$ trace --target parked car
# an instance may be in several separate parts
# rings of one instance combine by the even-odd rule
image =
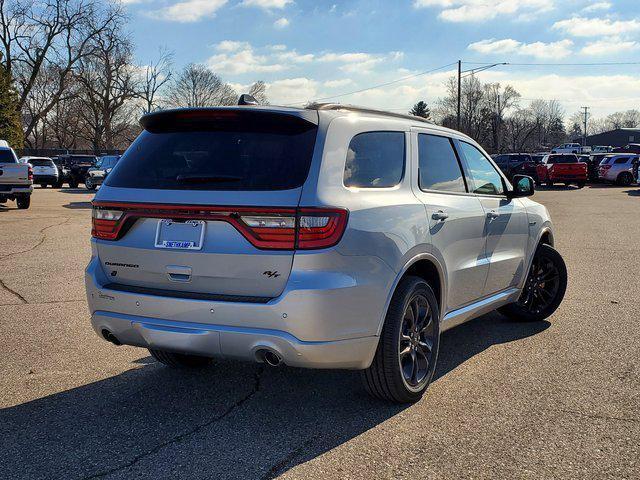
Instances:
[[[33,189],[33,173],[31,165],[27,163],[20,163],[13,149],[9,147],[6,141],[0,141],[0,203],[5,203],[9,200],[15,200],[19,209],[28,209],[30,205],[30,199]]]
[[[577,155],[573,154],[550,154],[545,157],[542,164],[538,165],[538,177],[540,182],[552,186],[556,183],[563,183],[568,186],[575,183],[580,189],[586,184],[588,167],[586,163],[580,161]]]
[[[576,154],[582,153],[582,146],[578,143],[565,143],[565,144],[555,147],[551,150],[551,154],[559,154],[563,153]]]
[[[596,154],[609,153],[613,151],[613,147],[611,146],[592,146],[591,154]]]
[[[630,154],[615,154],[603,159],[599,167],[599,175],[600,179],[606,182],[613,183],[620,185],[627,186],[632,184],[634,180],[634,165],[638,160],[638,155]]]
[[[58,188],[62,187],[64,183],[68,184],[70,188],[76,188],[85,180],[88,170],[96,164],[97,157],[93,155],[67,154],[58,156],[56,165],[62,174],[59,178],[57,186]]]
[[[493,157],[494,160],[498,166],[510,181],[515,174],[529,175],[537,182],[537,177],[536,162],[532,155],[524,153],[513,153],[511,154],[500,154]]]
[[[97,334],[112,343],[146,347],[157,360],[170,366],[193,367],[207,365],[213,356],[301,367],[359,369],[369,393],[396,403],[418,401],[435,372],[441,332],[497,308],[515,320],[543,320],[557,308],[566,290],[567,272],[561,256],[553,247],[553,228],[546,208],[526,198],[534,193],[531,177],[515,175],[512,186],[479,144],[463,134],[414,117],[337,105],[315,105],[304,110],[281,107],[238,107],[167,110],[146,115],[140,120],[143,130],[98,191],[93,202],[92,256],[85,275],[91,322]]]
[[[638,143],[630,143],[623,147],[613,149],[613,153],[633,153],[640,154],[640,144]]]
[[[20,159],[20,163],[27,163],[32,166],[33,174],[33,184],[39,184],[42,188],[46,188],[49,185],[54,186],[58,184],[58,169],[50,157],[39,157],[27,156]]]
[[[593,182],[600,182],[599,169],[601,162],[606,158],[613,154],[607,153],[591,154],[587,163],[588,171],[588,181]]]
[[[120,155],[107,155],[99,158],[95,166],[88,169],[85,179],[85,187],[89,190],[95,190],[98,186],[102,184],[107,175],[109,174],[120,158]]]

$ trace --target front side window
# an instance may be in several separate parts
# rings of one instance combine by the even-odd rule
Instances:
[[[422,190],[433,190],[453,192],[466,192],[466,189],[461,169],[451,141],[449,138],[434,135],[422,134],[418,134],[418,141],[419,175],[419,185]]]
[[[502,195],[504,192],[502,178],[483,153],[474,146],[465,142],[460,142],[461,149],[465,159],[466,167],[465,171],[469,188],[472,193],[490,195]]]
[[[348,187],[371,188],[379,188],[392,187],[399,184],[403,176],[405,152],[405,132],[383,132],[369,132],[356,135],[351,141],[348,148],[344,174],[344,185]]]

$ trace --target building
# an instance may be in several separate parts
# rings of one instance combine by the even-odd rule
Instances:
[[[599,145],[618,147],[623,147],[630,143],[640,143],[640,128],[621,128],[586,137],[586,145],[590,146]],[[571,141],[582,144],[582,137],[575,139]]]

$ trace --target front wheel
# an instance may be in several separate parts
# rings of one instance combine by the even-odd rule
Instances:
[[[533,259],[529,274],[520,297],[517,302],[502,307],[499,311],[503,314],[515,320],[522,321],[541,321],[553,314],[563,300],[567,285],[567,271],[565,263],[559,252],[549,245],[543,244],[538,247]]]
[[[93,191],[96,189],[96,185],[95,185],[90,177],[87,177],[85,180],[85,186],[87,190]]]
[[[176,353],[162,350],[148,349],[152,357],[158,361],[170,367],[177,368],[200,368],[205,367],[212,363],[212,359],[208,357]]]
[[[617,179],[617,183],[622,186],[630,186],[633,181],[633,175],[628,172],[624,172],[619,175]]]
[[[362,372],[362,377],[365,388],[372,396],[395,403],[409,403],[418,401],[430,383],[435,371],[440,338],[439,309],[436,297],[430,286],[422,278],[410,276],[401,281],[392,298],[385,320],[374,359],[370,367]]]

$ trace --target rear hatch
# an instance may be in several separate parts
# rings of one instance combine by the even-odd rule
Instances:
[[[551,155],[548,162],[552,165],[552,176],[555,178],[577,178],[586,177],[587,171],[587,167],[586,163],[580,162],[575,155]]]
[[[18,163],[17,158],[12,150],[4,148],[5,149],[0,149],[0,185],[23,185],[31,183],[29,180],[29,165],[20,163]]]
[[[97,238],[97,251],[105,273],[111,279],[113,288],[162,294],[184,293],[201,299],[208,295],[238,297],[247,301],[271,298],[280,294],[286,284],[292,266],[299,198],[312,160],[317,130],[317,112],[292,110],[282,111],[241,107],[229,109],[199,109],[166,111],[144,116],[141,122],[145,130],[130,147],[107,177],[94,202],[93,236]]]

